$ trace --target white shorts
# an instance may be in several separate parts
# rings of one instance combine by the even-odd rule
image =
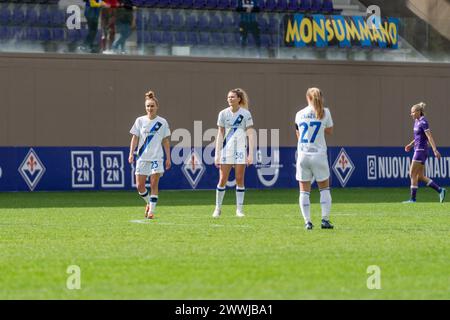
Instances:
[[[245,144],[240,144],[232,143],[232,141],[229,141],[233,144],[227,146],[221,151],[221,155],[219,163],[222,164],[246,164],[247,152],[246,148],[247,149]]]
[[[299,153],[298,155],[296,167],[296,180],[303,182],[312,181],[314,176],[317,182],[321,182],[326,180],[330,178],[330,173],[327,155],[325,154],[321,154],[313,155],[309,154]]]
[[[151,176],[151,175],[159,173],[161,177],[162,175],[163,177],[164,171],[163,161],[148,161],[139,159],[136,163],[135,175],[140,175]]]

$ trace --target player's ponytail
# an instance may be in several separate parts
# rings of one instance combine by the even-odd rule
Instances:
[[[311,103],[315,111],[317,120],[318,119],[323,119],[324,115],[325,115],[324,106],[324,101],[322,93],[319,88],[309,88],[306,94],[307,98]]]
[[[235,88],[237,89],[233,89],[229,91],[232,92],[236,94],[239,99],[240,97],[240,101],[239,103],[240,107],[242,107],[248,110],[249,100],[247,93],[244,90],[240,88]]]
[[[421,102],[413,106],[413,110],[415,111],[419,111],[421,116],[424,116],[425,114],[424,109],[425,111],[426,104],[423,102]]]
[[[149,90],[146,94],[145,92],[145,100],[153,100],[158,108],[159,108],[159,103],[154,92],[154,91]]]

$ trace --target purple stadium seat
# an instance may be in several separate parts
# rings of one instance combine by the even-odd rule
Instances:
[[[197,28],[197,18],[194,14],[190,13],[191,14],[187,14],[187,15],[185,18],[185,28],[190,31],[196,30]]]
[[[186,9],[194,8],[193,7],[194,5],[193,0],[182,0],[181,8]]]
[[[263,15],[259,15],[257,19],[258,25],[260,29],[261,32],[264,33],[269,32],[269,24],[267,20]]]
[[[199,39],[198,44],[201,45],[206,46],[210,45],[210,36],[208,32],[200,32],[199,37]]]
[[[157,7],[162,8],[166,8],[170,6],[170,0],[158,0],[156,6]]]
[[[28,25],[34,25],[37,23],[38,19],[38,14],[36,8],[33,6],[27,6],[27,8],[25,12],[25,23]]]
[[[284,12],[282,11],[287,11],[288,7],[288,5],[287,0],[278,0],[276,3],[276,10],[279,11]]]
[[[163,31],[167,31],[171,29],[172,27],[172,18],[171,14],[170,14],[166,11],[161,14],[161,28]]]
[[[52,37],[51,37],[53,41],[56,41],[60,42],[64,41],[65,36],[64,29],[65,28],[54,28],[52,31]]]
[[[216,0],[206,0],[205,8],[211,10],[212,10],[216,9],[218,5],[218,1]]]
[[[188,32],[187,35],[187,43],[192,45],[194,46],[198,45],[198,34],[195,32]]]
[[[162,31],[162,42],[163,44],[167,44],[169,45],[173,43],[173,32],[169,31]]]
[[[311,11],[314,12],[321,12],[322,8],[322,0],[312,0],[311,7]]]
[[[38,36],[40,41],[50,41],[51,37],[51,33],[50,29],[45,27],[41,27],[38,32],[39,32],[39,36]],[[74,30],[77,31],[79,30]]]
[[[299,10],[302,12],[307,12],[311,10],[311,0],[300,0]]]
[[[288,3],[288,8],[287,6],[288,11],[292,11],[295,12],[299,11],[299,4],[298,0],[289,0]]]
[[[162,32],[160,31],[151,31],[150,34],[150,42],[153,44],[158,44],[156,45],[163,43]]]
[[[181,46],[183,46],[187,44],[187,36],[185,32],[181,31],[177,32],[175,32],[174,39],[174,44]]]
[[[204,12],[200,12],[198,16],[197,23],[197,28],[200,30],[208,30],[209,26],[209,20],[207,14]]]
[[[176,10],[174,10],[172,18],[173,18],[172,21],[173,29],[180,30],[184,28],[185,26],[185,20],[184,15],[181,15],[180,11]]]
[[[0,9],[0,23],[1,25],[5,25],[9,24],[11,18],[11,14],[10,9],[6,6],[2,6]]]
[[[51,16],[49,11],[45,8],[41,7],[40,10],[39,14],[38,23],[41,26],[49,26],[51,22]]]
[[[150,13],[147,20],[148,25],[151,30],[155,30],[160,28],[161,20],[159,16],[159,15],[154,12],[150,12]]]
[[[218,0],[217,5],[217,9],[220,10],[226,10],[230,8],[230,1],[228,0]]]
[[[25,21],[25,13],[22,7],[23,6],[15,6],[13,10],[12,16],[11,23],[15,25],[20,25],[24,23]]]
[[[222,24],[222,20],[220,16],[221,15],[215,14],[217,13],[212,12],[209,17],[209,30],[221,31],[223,27]]]
[[[205,9],[206,5],[206,0],[194,0],[193,3],[193,8],[196,9]]]
[[[277,5],[276,0],[266,0],[265,5],[265,11],[276,11],[277,7]]]
[[[235,27],[237,26],[233,25],[233,20],[231,15],[227,14],[223,14],[222,17],[222,27],[224,30],[233,31],[237,28]]]
[[[212,45],[216,46],[220,46],[220,47],[224,45],[224,37],[222,33],[220,32],[213,32],[215,33],[211,33],[210,36],[211,40],[210,40]]]

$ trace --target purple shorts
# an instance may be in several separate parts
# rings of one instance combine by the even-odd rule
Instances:
[[[417,161],[421,163],[421,164],[425,164],[425,162],[427,158],[427,151],[423,150],[419,150],[421,151],[416,151],[414,152],[413,161]]]

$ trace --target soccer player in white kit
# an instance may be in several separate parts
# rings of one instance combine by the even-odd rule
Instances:
[[[158,188],[159,180],[164,172],[163,145],[166,158],[165,165],[165,169],[169,170],[171,166],[170,147],[170,130],[167,120],[157,115],[159,104],[153,91],[150,91],[145,94],[145,106],[147,115],[138,117],[130,131],[132,135],[130,146],[129,158],[128,159],[130,164],[134,162],[134,151],[138,146],[136,158],[137,159],[135,172],[138,194],[146,201],[145,218],[152,219],[154,218],[159,192]],[[151,193],[148,191],[145,184],[148,176],[150,176]]]
[[[327,147],[325,139],[325,134],[332,134],[333,128],[333,122],[329,109],[324,107],[324,101],[322,93],[319,88],[308,88],[306,95],[308,106],[297,112],[295,119],[296,129],[296,135],[298,140],[297,149],[296,179],[299,181],[300,192],[299,201],[300,208],[305,222],[305,228],[310,231],[313,227],[310,215],[310,202],[311,182],[314,177],[316,179],[320,192],[320,202],[322,214],[322,218],[321,229],[332,229],[333,225],[329,222],[329,217],[332,201],[329,184],[330,173],[327,155]]]
[[[251,114],[248,109],[248,96],[244,90],[237,88],[228,92],[227,99],[229,107],[220,112],[218,118],[218,133],[216,141],[215,160],[215,164],[220,170],[220,176],[216,191],[216,206],[213,215],[214,218],[218,218],[221,214],[221,209],[227,183],[231,169],[235,167],[236,189],[236,201],[237,205],[236,214],[239,218],[244,216],[243,207],[245,191],[244,182],[245,168],[253,163],[254,137],[253,131],[248,129],[253,127],[253,122]],[[249,138],[249,152],[247,155],[247,135]]]

